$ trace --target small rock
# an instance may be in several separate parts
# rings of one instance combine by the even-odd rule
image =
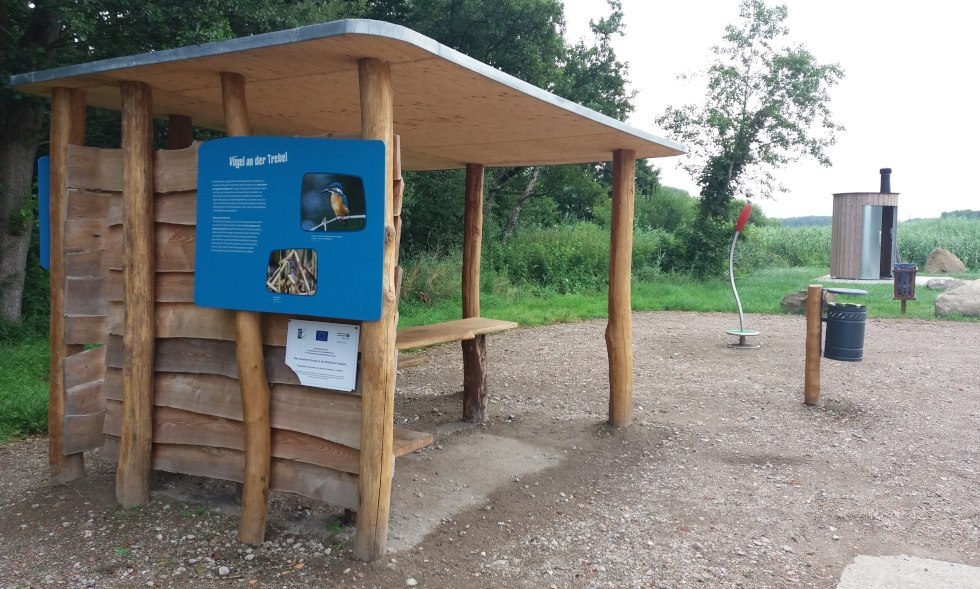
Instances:
[[[230,568],[226,566],[221,566],[218,568],[218,572],[219,576],[226,576],[231,573],[230,572]]]
[[[411,578],[406,579],[406,585],[410,587],[414,587],[418,585],[418,581],[414,578],[409,577]]]
[[[967,283],[967,281],[950,277],[943,277],[939,278],[933,278],[928,280],[926,284],[927,289],[945,291],[961,286]]]

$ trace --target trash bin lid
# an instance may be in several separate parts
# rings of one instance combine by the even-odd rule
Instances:
[[[845,295],[860,296],[864,296],[868,295],[868,291],[859,289],[849,288],[828,287],[824,289],[825,291],[837,294]]]

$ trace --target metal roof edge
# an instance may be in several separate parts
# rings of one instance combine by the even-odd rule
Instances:
[[[107,59],[35,72],[12,75],[9,83],[14,86],[43,83],[74,76],[92,75],[114,70],[151,65],[223,54],[350,34],[382,37],[410,44],[478,74],[525,94],[617,130],[683,153],[687,151],[685,145],[655,135],[551,93],[453,49],[402,25],[369,19],[348,19],[208,43]]]

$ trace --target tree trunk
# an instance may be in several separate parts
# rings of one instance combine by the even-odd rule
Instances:
[[[505,239],[510,237],[513,233],[516,227],[519,217],[524,205],[534,194],[533,190],[540,175],[540,168],[533,168],[531,178],[518,198],[508,217],[502,232],[502,237]]]
[[[0,140],[0,320],[18,323],[23,319],[21,315],[27,255],[34,223],[34,214],[31,202],[34,159],[36,155],[41,124],[40,112],[35,100],[6,100],[0,107],[4,112]]]

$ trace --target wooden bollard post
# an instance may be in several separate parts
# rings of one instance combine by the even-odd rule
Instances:
[[[243,415],[245,464],[244,468],[241,513],[239,528],[239,540],[248,544],[261,544],[264,539],[268,508],[268,498],[271,475],[271,446],[270,391],[265,370],[261,324],[261,314],[256,312],[238,311],[236,315],[236,356]],[[221,80],[226,130],[230,136],[251,136],[251,128],[248,116],[244,78],[240,74],[222,73]]]
[[[820,361],[821,315],[822,308],[823,290],[822,285],[810,285],[807,290],[806,309],[806,337],[804,387],[804,402],[808,405],[815,405],[819,402],[820,390]]]

